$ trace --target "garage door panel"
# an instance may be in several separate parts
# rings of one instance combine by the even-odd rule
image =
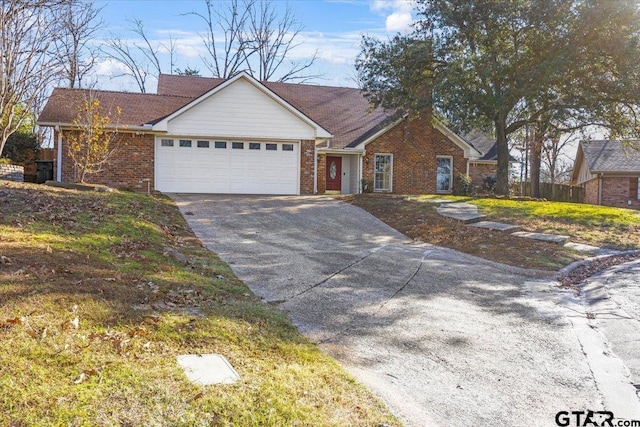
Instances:
[[[266,150],[266,143],[259,143],[260,149],[249,149],[250,143],[245,141],[242,149],[233,149],[231,141],[227,142],[227,148],[214,148],[214,141],[210,140],[210,148],[198,147],[194,139],[192,147],[180,147],[177,143],[179,138],[175,138],[176,146],[166,148],[156,141],[156,188],[161,191],[170,192],[219,193],[260,194],[299,194],[299,160],[297,143],[277,143],[277,150]],[[292,152],[283,150],[284,144],[294,148]],[[257,147],[256,143],[251,143],[253,147]]]

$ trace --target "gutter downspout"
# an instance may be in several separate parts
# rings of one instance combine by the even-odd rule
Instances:
[[[60,126],[56,126],[55,129],[58,133],[57,149],[56,168],[56,180],[59,182],[63,181],[62,180],[62,137],[60,129]]]
[[[318,194],[317,181],[318,173],[317,169],[318,165],[318,160],[317,147],[314,141],[314,176],[313,181],[314,179],[313,186],[313,195]]]

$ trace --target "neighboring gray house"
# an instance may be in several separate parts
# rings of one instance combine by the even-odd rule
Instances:
[[[584,141],[579,144],[575,160],[571,181],[571,185],[584,187],[584,202],[592,204],[640,209],[640,141],[634,141],[595,140],[597,141]]]

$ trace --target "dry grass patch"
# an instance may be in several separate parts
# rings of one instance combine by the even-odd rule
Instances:
[[[445,218],[437,214],[437,200],[442,199],[467,202],[477,205],[481,214],[487,215],[487,220],[502,222],[518,225],[525,231],[569,235],[572,242],[583,243],[603,248],[619,250],[632,250],[640,248],[640,211],[635,210],[582,204],[540,201],[523,201],[493,198],[448,196],[435,195],[403,196],[372,194],[362,194],[355,196],[338,196],[342,199],[365,209],[383,221],[414,239],[454,249],[491,260],[520,267],[553,270],[561,268],[573,261],[588,257],[586,253],[579,253],[558,245],[515,237],[505,233],[469,227],[454,220]]]
[[[207,426],[360,425],[399,424],[378,401],[317,348],[303,338],[280,311],[258,300],[224,263],[198,243],[170,199],[123,193],[84,193],[25,184],[0,183],[0,197],[0,425],[21,426],[69,425],[74,426]],[[176,354],[220,353],[226,357],[243,378],[234,385],[202,387],[190,384],[176,362]]]

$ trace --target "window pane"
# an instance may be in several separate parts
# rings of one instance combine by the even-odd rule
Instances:
[[[215,148],[220,148],[224,149],[227,148],[227,142],[221,141],[216,141],[214,144]]]
[[[232,142],[232,149],[244,149],[244,143],[242,142]]]
[[[182,147],[191,147],[192,145],[192,141],[190,140],[180,140],[179,142],[179,146]]]
[[[161,142],[161,146],[166,147],[173,147],[174,145],[174,141],[171,139],[162,139]]]
[[[197,141],[197,147],[202,148],[209,148],[209,141]]]
[[[277,144],[273,144],[267,143],[266,146],[266,150],[277,150]]]
[[[391,180],[392,164],[391,155],[375,155],[374,166],[374,190],[380,190],[391,191]]]
[[[249,145],[249,149],[252,150],[260,150],[260,143],[250,143]]]
[[[438,157],[437,160],[437,191],[442,192],[447,192],[451,191],[452,179],[452,158]]]
[[[282,150],[285,151],[293,151],[293,144],[283,144],[282,146]]]

